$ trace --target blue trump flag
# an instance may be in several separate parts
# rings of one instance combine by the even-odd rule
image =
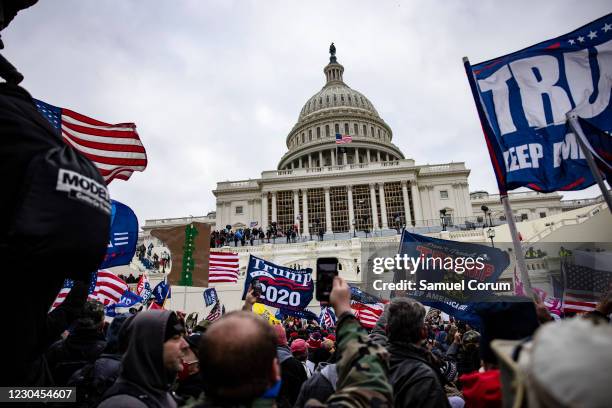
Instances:
[[[312,299],[313,295],[314,287],[311,268],[301,269],[294,269],[274,264],[263,259],[250,255],[242,300],[244,299],[253,279],[257,278],[262,283],[262,294],[259,299],[259,302],[271,306],[284,309],[301,310],[305,309]]]
[[[571,111],[600,132],[612,132],[612,109],[610,102],[612,83],[612,14],[609,14],[570,33],[548,40],[513,53],[471,66],[468,60],[464,63],[501,194],[520,187],[525,187],[542,192],[585,189],[595,182],[573,132],[565,116]],[[603,143],[591,132],[585,132],[593,150],[600,148],[612,163],[609,143]]]
[[[116,266],[129,264],[134,256],[138,235],[138,221],[136,216],[132,209],[118,201],[112,200],[111,223],[110,237],[106,255],[99,269],[104,269]]]
[[[203,295],[206,306],[209,306],[215,304],[218,300],[218,296],[215,288],[209,288],[204,290]]]
[[[155,303],[163,306],[165,300],[171,298],[171,287],[164,281],[162,281],[157,284],[153,290],[153,294],[155,298]]]
[[[401,283],[405,280],[414,282],[414,286],[408,291],[407,295],[427,305],[439,309],[456,318],[479,326],[480,319],[474,309],[480,303],[494,300],[492,287],[502,273],[510,264],[509,254],[504,251],[484,245],[432,238],[404,231],[401,238],[399,253],[402,257],[406,256],[417,262],[401,270],[396,269],[394,279],[395,283]]]

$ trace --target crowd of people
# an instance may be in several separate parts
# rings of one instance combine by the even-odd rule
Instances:
[[[283,238],[286,240],[286,243],[294,243],[300,241],[299,229],[296,225],[292,225],[281,231],[274,223],[265,229],[256,227],[250,228],[238,228],[234,229],[229,226],[224,229],[211,231],[210,248],[219,248],[225,246],[232,246],[236,247],[240,246],[253,245],[264,243],[276,243],[277,238],[281,243]]]
[[[62,304],[47,316],[52,325],[64,324],[64,330],[49,345],[43,355],[45,371],[38,374],[37,385],[76,386],[78,407],[177,407],[256,406],[303,407],[337,406],[348,407],[500,407],[508,401],[526,397],[516,395],[517,382],[528,388],[530,383],[516,373],[505,379],[495,340],[513,340],[524,349],[533,351],[538,339],[551,336],[575,319],[591,334],[574,342],[566,331],[563,343],[582,350],[584,361],[575,361],[572,348],[565,351],[565,357],[573,362],[571,367],[552,360],[546,362],[553,378],[572,377],[571,384],[560,390],[555,384],[530,390],[535,402],[524,399],[521,406],[552,407],[574,406],[599,407],[604,394],[612,398],[610,387],[604,387],[612,363],[612,328],[609,316],[612,311],[612,298],[608,295],[593,312],[565,321],[553,321],[542,303],[525,302],[491,305],[480,312],[483,324],[478,330],[451,317],[445,320],[439,310],[426,308],[414,299],[400,297],[390,300],[373,330],[365,330],[352,314],[350,288],[344,279],[337,277],[329,300],[339,318],[333,327],[322,326],[315,320],[287,317],[278,324],[272,324],[251,311],[258,299],[251,287],[247,294],[243,310],[227,313],[215,321],[189,321],[182,312],[150,310],[117,315],[110,324],[105,323],[104,307],[100,302],[88,300],[79,283]],[[585,399],[577,405],[573,394]],[[578,373],[590,374],[579,378]]]

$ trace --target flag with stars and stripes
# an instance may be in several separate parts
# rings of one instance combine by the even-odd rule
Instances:
[[[352,141],[352,136],[348,135],[343,135],[339,133],[336,133],[336,144],[342,144],[351,143]]]
[[[573,262],[567,260],[562,263],[562,271],[565,281],[565,287],[563,299],[563,308],[564,312],[586,312],[594,310],[598,302],[608,291],[612,290],[612,254],[605,252],[591,252],[576,250],[573,253]]]
[[[335,327],[336,323],[336,316],[334,311],[332,307],[326,306],[322,306],[321,311],[319,318],[319,325],[323,327],[330,328]]]
[[[128,180],[134,171],[144,171],[147,165],[147,158],[145,149],[136,131],[136,125],[132,123],[109,124],[83,115],[65,108],[56,107],[41,101],[34,100],[38,110],[61,135],[66,143],[70,145],[93,162],[107,184],[116,179]]]
[[[207,321],[213,322],[219,319],[220,319],[223,314],[224,310],[225,309],[221,307],[221,304],[218,300],[217,302],[208,315],[205,319]]]
[[[121,279],[109,271],[101,270],[91,274],[88,289],[88,300],[95,300],[101,302],[106,306],[112,304],[117,303],[129,288],[127,284]],[[50,309],[50,312],[61,305],[68,295],[74,285],[73,279],[65,279],[64,283]]]
[[[473,65],[465,58],[464,65],[484,134],[486,143],[501,194],[520,187],[526,187],[539,192],[584,190],[596,182],[589,168],[579,143],[580,139],[594,155],[605,176],[612,177],[612,144],[609,140],[612,129],[612,105],[610,96],[612,56],[612,14],[608,14],[569,33],[543,41],[515,52]],[[567,115],[576,116],[586,138],[578,137],[567,119]]]
[[[367,304],[351,300],[351,307],[355,316],[361,324],[361,325],[367,329],[371,329],[374,328],[378,320],[384,311],[384,303]]]

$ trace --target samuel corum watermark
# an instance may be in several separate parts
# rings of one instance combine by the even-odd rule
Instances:
[[[448,272],[453,272],[462,277],[458,280],[454,279],[441,282],[432,282],[425,279],[401,279],[395,282],[386,282],[381,279],[375,279],[372,283],[373,289],[377,291],[461,291],[493,291],[508,292],[513,290],[510,282],[483,282],[493,274],[493,266],[487,263],[485,257],[455,256],[440,256],[441,254],[432,253],[430,248],[416,246],[420,253],[419,257],[397,254],[392,257],[376,257],[372,259],[372,274],[379,275],[390,270],[397,272],[407,272],[413,276],[418,270],[421,274],[428,271],[437,272],[443,271]]]

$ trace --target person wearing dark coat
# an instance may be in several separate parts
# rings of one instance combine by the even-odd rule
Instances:
[[[120,314],[115,317],[108,328],[106,336],[106,347],[103,354],[94,362],[86,365],[71,376],[66,386],[76,387],[77,399],[77,406],[82,407],[93,407],[97,406],[104,393],[114,384],[119,375],[122,357],[127,349],[128,341],[127,330],[121,331],[121,329],[126,322],[134,316],[130,314]]]
[[[104,307],[100,302],[94,301],[89,301],[85,304],[83,316],[77,320],[66,338],[55,342],[47,351],[45,355],[51,371],[54,381],[57,386],[65,386],[73,373],[87,364],[96,360],[103,352],[107,344],[103,333],[104,317]]]
[[[390,361],[389,380],[393,387],[395,407],[449,408],[450,404],[444,390],[439,367],[435,366],[435,360],[428,350],[420,345],[426,339],[427,331],[424,321],[426,311],[421,303],[407,298],[394,298],[380,318],[370,337],[375,342],[386,347],[390,355]]]
[[[195,332],[185,338],[189,346],[189,348],[183,361],[183,367],[181,371],[178,375],[178,385],[176,389],[176,395],[184,401],[186,401],[192,398],[198,398],[203,391],[203,387],[199,370],[199,344],[202,334],[201,332]]]
[[[20,336],[6,336],[4,351],[0,355],[3,366],[0,384],[4,386],[15,385],[53,386],[44,357],[45,351],[78,316],[65,308],[54,316],[48,316],[49,310],[66,277],[87,283],[91,271],[96,270],[107,249],[110,224],[110,202],[104,180],[91,162],[62,140],[61,136],[39,112],[31,95],[17,84],[17,82],[0,83],[0,169],[3,175],[11,175],[4,180],[0,205],[0,256],[5,270],[3,286],[13,289],[4,291],[3,300],[6,305],[19,305],[19,312],[5,314],[2,322]],[[73,179],[92,182],[99,187],[99,193],[94,200],[98,207],[72,197],[63,179],[57,179],[61,171]],[[24,1],[0,2],[0,7],[23,4]],[[20,290],[24,285],[24,276],[28,281],[27,290]]]
[[[308,379],[304,383],[301,388],[294,407],[299,408],[303,408],[309,399],[315,399],[319,401],[325,401],[335,392],[338,377],[336,364],[330,364],[325,362],[321,362],[318,367],[317,371]]]
[[[103,408],[125,407],[130,408],[145,408],[150,406],[162,408],[176,408],[177,404],[170,391],[177,374],[182,368],[182,362],[189,344],[183,339],[184,327],[175,313],[167,310],[150,310],[139,313],[125,325],[129,339],[128,347],[123,359],[119,377],[113,386],[107,391],[98,407]]]
[[[302,363],[293,356],[288,345],[285,329],[282,325],[274,325],[273,327],[277,336],[277,356],[281,370],[281,388],[276,400],[279,407],[290,407],[294,406],[302,385],[306,379],[308,379]]]

